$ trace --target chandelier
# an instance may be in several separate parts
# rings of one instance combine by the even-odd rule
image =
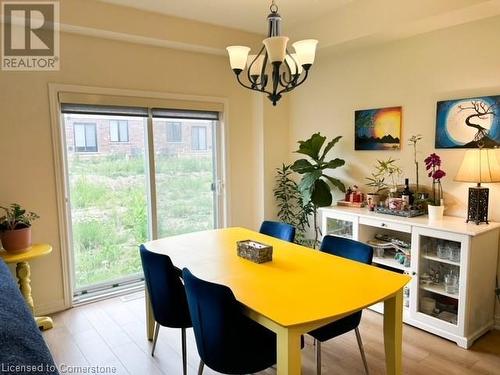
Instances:
[[[284,93],[291,91],[302,84],[307,79],[309,70],[314,62],[317,40],[311,39],[298,41],[292,44],[295,52],[291,54],[287,48],[289,38],[285,36],[280,36],[281,17],[278,13],[278,7],[273,0],[270,7],[271,12],[268,17],[269,27],[268,37],[262,41],[264,45],[256,55],[250,54],[250,48],[245,46],[230,46],[226,48],[228,52],[231,66],[239,83],[245,88],[266,94],[275,106]],[[246,69],[247,83],[243,82],[241,73]]]

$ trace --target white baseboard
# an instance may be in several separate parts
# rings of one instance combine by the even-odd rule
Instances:
[[[53,301],[49,303],[43,304],[36,304],[36,301],[35,304],[35,315],[37,316],[41,316],[50,314],[58,312],[66,309],[66,307],[63,299]]]

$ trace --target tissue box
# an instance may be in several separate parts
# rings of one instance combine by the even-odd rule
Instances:
[[[251,261],[255,263],[262,263],[272,261],[272,254],[273,250],[272,246],[261,243],[251,240],[237,241],[237,255],[243,258]]]

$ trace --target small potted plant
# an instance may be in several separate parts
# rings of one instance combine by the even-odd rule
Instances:
[[[372,192],[367,194],[367,201],[369,205],[377,206],[380,201],[380,197],[379,193],[388,187],[385,181],[385,177],[379,175],[379,173],[373,173],[372,171],[371,177],[365,177],[369,182],[365,185],[373,188]]]
[[[443,192],[441,183],[441,179],[447,175],[441,168],[441,161],[440,157],[436,153],[432,153],[424,160],[428,174],[428,177],[432,178],[432,196],[428,205],[429,220],[433,221],[442,219],[444,211]]]
[[[389,198],[393,198],[394,194],[397,192],[398,180],[402,173],[401,168],[396,164],[396,160],[391,158],[386,159],[388,160],[377,160],[377,164],[375,167],[376,171],[372,173],[372,177],[367,178],[370,182],[366,185],[378,188],[377,189],[376,194],[377,194],[384,189],[389,188]],[[389,180],[392,183],[389,185],[384,181]]]
[[[0,207],[5,213],[5,215],[0,217],[0,239],[5,250],[9,252],[19,252],[29,248],[31,245],[31,226],[33,221],[40,217],[34,212],[28,212],[17,203],[13,203],[8,207]]]

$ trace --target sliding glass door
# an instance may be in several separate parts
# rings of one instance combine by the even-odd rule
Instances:
[[[83,295],[107,292],[114,288],[122,288],[141,280],[141,266],[138,251],[138,245],[150,239],[215,228],[219,225],[221,195],[218,186],[219,157],[218,144],[218,114],[209,112],[179,111],[139,108],[84,106],[70,104],[62,106],[65,141],[66,169],[68,192],[68,206],[71,238],[74,294],[78,299]]]

